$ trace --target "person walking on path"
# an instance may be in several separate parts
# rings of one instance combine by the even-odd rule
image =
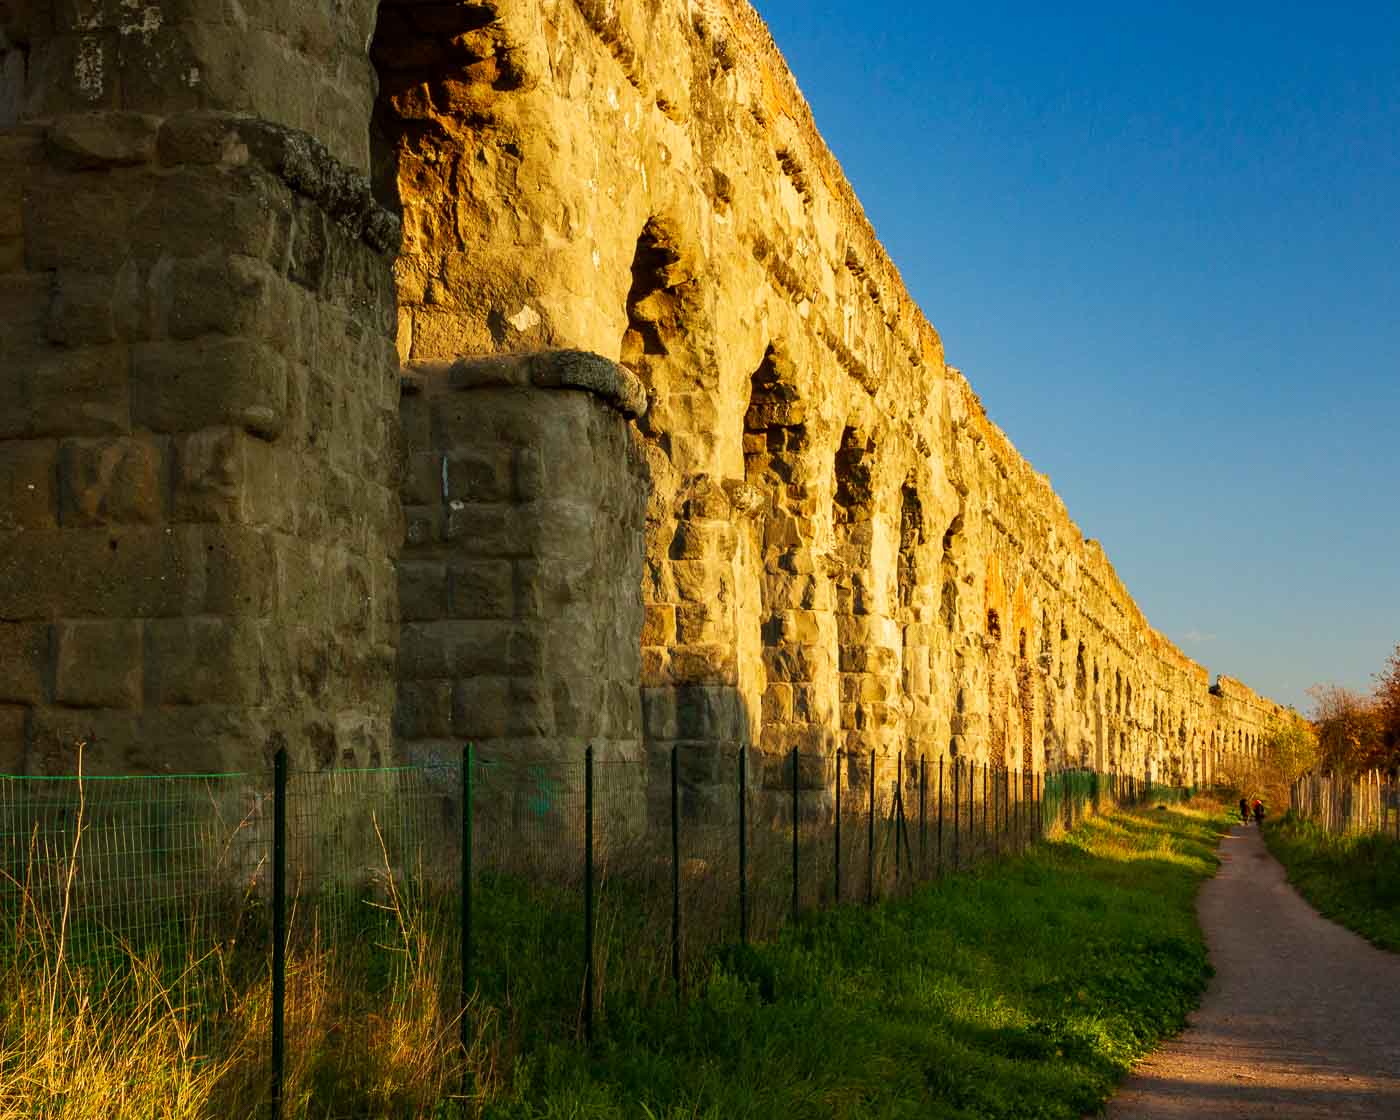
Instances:
[[[1318,914],[1286,882],[1282,868],[1265,847],[1262,830],[1235,827],[1221,840],[1221,871],[1201,889],[1197,909],[1216,974],[1186,1031],[1140,1064],[1105,1110],[1109,1120],[1198,1120],[1203,1117],[1280,1120],[1333,1120],[1400,1117],[1400,954],[1386,953]]]
[[[1248,800],[1244,797],[1240,797],[1239,804],[1240,820],[1242,825],[1248,825],[1250,817]]]

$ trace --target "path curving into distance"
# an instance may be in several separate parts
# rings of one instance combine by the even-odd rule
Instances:
[[[1222,868],[1199,893],[1198,912],[1216,974],[1186,1031],[1138,1065],[1105,1110],[1109,1120],[1234,1120],[1339,1120],[1343,1118],[1400,1118],[1400,955],[1383,951],[1315,912],[1286,881],[1282,867],[1268,851],[1256,827],[1236,827],[1221,841]]]

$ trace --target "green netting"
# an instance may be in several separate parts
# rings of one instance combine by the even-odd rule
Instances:
[[[114,780],[0,776],[0,914],[17,934],[43,939],[63,936],[66,958],[79,964],[159,949],[197,956],[240,931],[244,916],[267,898],[271,844],[271,787],[241,774]]]

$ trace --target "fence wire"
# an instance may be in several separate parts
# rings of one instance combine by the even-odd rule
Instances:
[[[1086,770],[1034,774],[956,758],[850,751],[770,755],[734,744],[680,744],[647,757],[528,758],[478,751],[404,767],[292,772],[285,781],[287,952],[336,958],[366,992],[390,992],[405,979],[419,937],[433,941],[443,993],[461,992],[495,1008],[503,1029],[521,1041],[582,1035],[630,1003],[671,996],[700,981],[721,946],[771,938],[795,918],[824,908],[902,896],[922,882],[1020,852],[1035,838],[1069,828],[1111,804],[1177,796],[1179,791]],[[129,967],[130,955],[158,952],[183,961],[237,942],[266,981],[276,841],[273,775],[261,773],[110,779],[0,777],[0,914],[12,943],[61,931],[69,959],[95,969]]]

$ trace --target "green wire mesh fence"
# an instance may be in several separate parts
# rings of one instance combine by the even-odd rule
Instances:
[[[425,943],[437,946],[433,965],[462,1008],[490,1004],[516,1038],[587,1036],[620,1004],[681,995],[724,944],[770,938],[794,918],[828,906],[893,898],[939,876],[1009,855],[1112,804],[1176,800],[1187,793],[1122,775],[1079,770],[1032,773],[955,759],[859,752],[767,754],[737,745],[681,745],[649,759],[597,756],[531,759],[479,751],[392,769],[290,771],[279,803],[269,773],[87,779],[0,776],[0,914],[10,943],[62,944],[68,961],[99,973],[151,952],[184,962],[235,945],[262,975],[273,969],[273,1018],[283,1017],[283,958],[328,953],[358,976],[364,991],[389,995],[422,965]],[[280,1101],[282,1048],[279,1034],[272,1101]],[[285,953],[269,955],[279,928]]]

